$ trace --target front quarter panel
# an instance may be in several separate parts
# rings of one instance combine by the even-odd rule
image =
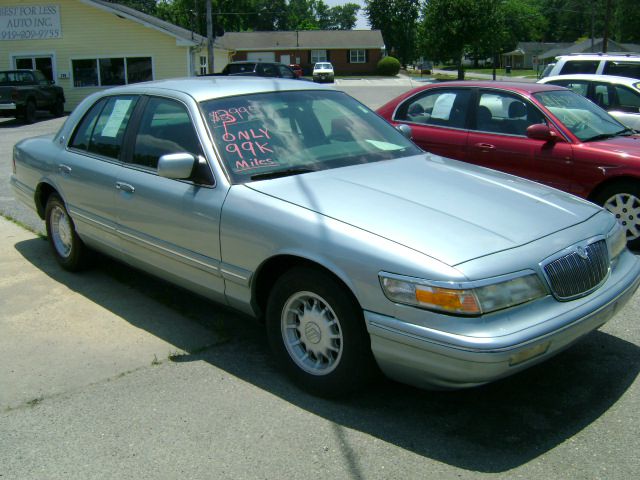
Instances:
[[[459,272],[435,259],[364,230],[254,190],[245,185],[232,186],[224,205],[221,224],[221,247],[223,267],[227,278],[226,292],[229,303],[246,311],[251,302],[252,288],[256,273],[265,262],[274,257],[281,255],[293,256],[313,262],[331,271],[349,287],[359,302],[362,308],[393,315],[396,306],[385,297],[379,284],[378,273],[384,271],[411,276],[439,279],[465,280]]]

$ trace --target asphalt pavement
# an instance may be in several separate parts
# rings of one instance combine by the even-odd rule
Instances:
[[[92,269],[76,275],[59,269],[43,237],[0,217],[0,465],[0,479],[304,479],[316,477],[344,479],[485,479],[628,479],[638,477],[640,442],[640,332],[638,326],[639,294],[610,322],[556,358],[508,379],[481,388],[454,392],[428,392],[380,379],[367,390],[349,398],[329,402],[300,392],[276,367],[268,349],[263,327],[257,322],[108,259],[100,257]],[[11,146],[20,138],[56,129],[61,119],[42,118],[32,127],[0,122],[0,209],[6,217],[11,211],[32,219],[35,231],[42,230],[31,210],[13,205],[7,185],[11,160]],[[405,85],[352,85],[364,99],[369,95],[382,102],[391,89]]]

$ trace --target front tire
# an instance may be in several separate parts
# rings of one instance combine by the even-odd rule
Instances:
[[[87,266],[88,260],[88,252],[87,248],[76,233],[75,226],[61,198],[56,193],[49,196],[46,206],[45,217],[47,234],[49,242],[58,263],[65,269],[69,271],[78,271],[83,269]]]
[[[64,115],[64,102],[62,98],[58,97],[53,105],[50,110],[50,113],[56,117],[60,117]]]
[[[375,375],[375,364],[370,348],[370,340],[366,330],[362,310],[345,286],[329,274],[318,269],[306,268],[295,268],[278,279],[269,297],[266,315],[267,331],[270,345],[277,359],[287,374],[302,388],[316,395],[327,397],[334,397],[347,394],[364,387]]]
[[[622,181],[607,186],[595,196],[594,201],[599,205],[614,214],[625,230],[629,248],[636,250],[640,248],[640,185],[632,181]]]

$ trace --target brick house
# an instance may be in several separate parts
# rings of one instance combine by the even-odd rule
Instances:
[[[225,47],[232,50],[231,61],[254,60],[275,61],[287,64],[296,63],[302,66],[305,74],[309,74],[316,62],[327,61],[332,62],[336,75],[362,74],[375,73],[378,61],[385,55],[384,42],[380,30],[309,30],[305,31],[234,32],[228,32],[220,39]]]

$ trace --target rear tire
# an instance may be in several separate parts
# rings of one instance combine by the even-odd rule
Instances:
[[[298,267],[289,271],[277,280],[269,297],[266,315],[267,331],[270,345],[279,363],[296,384],[313,394],[325,397],[336,397],[356,391],[367,385],[375,375],[376,369],[361,308],[342,284],[329,274],[318,269]]]
[[[48,239],[56,260],[65,270],[72,271],[79,271],[83,269],[88,265],[89,253],[87,248],[76,233],[75,226],[62,200],[58,195],[54,193],[49,196],[46,206],[45,215],[46,227]]]
[[[626,231],[627,241],[629,248],[636,250],[640,249],[640,184],[633,181],[628,180],[618,182],[607,186],[593,198],[594,202],[613,213]]]
[[[37,109],[35,102],[33,100],[29,100],[26,104],[24,108],[23,117],[25,124],[32,124],[36,121],[36,117]]]

